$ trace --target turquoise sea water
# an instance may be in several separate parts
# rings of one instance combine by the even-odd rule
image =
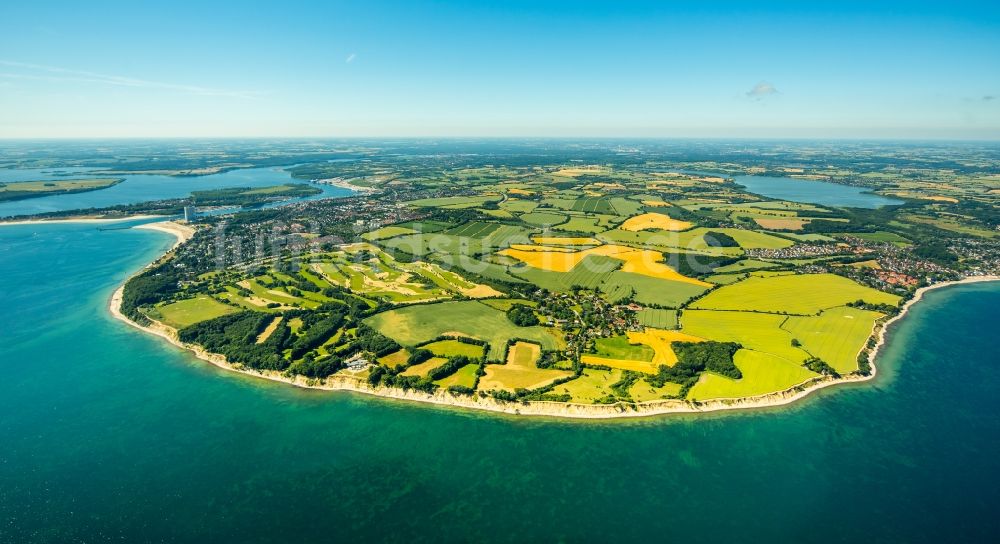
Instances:
[[[107,175],[87,173],[94,169],[80,168],[40,169],[0,169],[0,182],[73,179],[91,177],[117,177],[124,178],[123,182],[107,189],[71,194],[57,195],[0,203],[0,217],[4,217],[127,204],[163,199],[185,197],[196,191],[233,187],[261,187],[293,182],[301,184],[305,181],[293,179],[288,171],[277,167],[240,169],[211,175],[191,177],[175,177],[159,175]],[[308,199],[346,196],[353,193],[349,190],[324,184],[315,184],[324,192]],[[74,174],[70,176],[55,175],[60,172]]]
[[[766,411],[599,422],[523,419],[346,394],[306,391],[218,370],[111,318],[105,309],[112,290],[174,241],[164,233],[144,231],[99,231],[88,225],[0,226],[0,270],[5,298],[0,331],[0,542],[310,542],[323,540],[569,542],[642,540],[652,542],[902,542],[995,541],[1000,532],[1000,417],[1000,371],[995,349],[1000,284],[974,285],[932,291],[893,334],[875,383],[827,390],[795,406]]]

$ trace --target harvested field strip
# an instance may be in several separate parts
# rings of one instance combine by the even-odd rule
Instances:
[[[541,352],[540,346],[536,344],[518,341],[509,348],[506,362],[509,365],[520,367],[533,367],[540,356]]]
[[[264,330],[257,338],[255,344],[261,344],[269,338],[277,328],[280,323],[283,319],[283,316],[277,316],[272,320]]]
[[[657,372],[657,367],[651,362],[626,359],[619,359],[607,358],[595,355],[585,354],[581,356],[581,362],[585,364],[597,366],[603,366],[623,370],[627,370],[651,374]]]
[[[482,391],[499,390],[513,391],[519,389],[534,389],[548,384],[558,379],[573,375],[568,371],[545,369],[541,369],[534,365],[540,352],[537,345],[529,343],[518,342],[509,350],[507,363],[503,365],[497,365],[493,364],[485,366],[485,375],[481,377],[478,390]]]
[[[602,242],[594,238],[582,237],[544,237],[540,236],[532,238],[535,244],[555,246],[591,246],[602,245]]]
[[[399,365],[405,365],[410,352],[404,348],[378,359],[379,363],[389,368],[393,368]]]
[[[406,376],[425,376],[430,371],[444,364],[448,359],[441,357],[432,357],[432,358],[422,363],[408,367],[401,375]]]
[[[754,218],[755,223],[763,228],[771,230],[801,230],[808,221],[807,219],[784,219],[762,218]]]

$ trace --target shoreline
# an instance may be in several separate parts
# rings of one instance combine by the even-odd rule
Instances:
[[[489,397],[455,396],[444,390],[431,393],[387,387],[372,387],[364,379],[346,374],[334,375],[322,380],[287,375],[274,371],[258,371],[229,363],[223,355],[209,352],[200,346],[180,341],[176,330],[154,320],[148,325],[140,325],[121,313],[122,291],[130,276],[113,293],[109,302],[109,309],[112,316],[140,330],[158,337],[206,362],[223,369],[254,377],[287,384],[300,388],[333,391],[350,391],[367,395],[453,407],[522,416],[550,417],[574,419],[610,419],[626,417],[647,417],[670,414],[708,413],[732,410],[760,409],[784,406],[804,398],[816,391],[840,384],[865,382],[874,379],[877,374],[876,359],[885,343],[889,327],[904,317],[912,306],[921,300],[926,291],[950,286],[1000,280],[1000,276],[973,276],[955,281],[938,283],[918,289],[895,316],[881,324],[876,323],[873,335],[878,340],[869,355],[871,370],[870,375],[852,375],[835,378],[824,376],[813,378],[784,390],[752,397],[710,400],[695,403],[676,399],[629,404],[577,404],[548,401],[501,402]],[[174,223],[170,227],[163,222],[137,226],[174,235],[178,240],[164,256],[192,236],[195,229]],[[143,270],[160,260],[162,256],[143,268]],[[185,227],[189,232],[174,227]]]
[[[189,240],[194,236],[196,229],[188,225],[179,223],[175,221],[162,221],[137,225],[132,228],[162,232],[175,236],[176,240],[175,244],[167,251],[171,251],[183,243]]]
[[[906,301],[900,310],[900,312],[882,324],[875,336],[877,336],[876,345],[872,348],[868,359],[871,366],[870,378],[874,378],[877,372],[876,360],[883,347],[887,345],[887,337],[890,327],[902,319],[915,304],[921,301],[926,293],[932,290],[947,287],[967,284],[1000,281],[1000,276],[990,275],[983,276],[971,276],[955,281],[942,282],[919,288],[910,299]]]
[[[359,194],[371,194],[377,192],[376,188],[355,185],[346,180],[339,178],[326,178],[322,179],[314,180],[315,183],[329,185],[340,188],[349,190]]]
[[[93,217],[80,217],[60,219],[37,219],[15,220],[10,221],[0,220],[0,226],[52,224],[62,224],[81,223],[79,224],[94,223],[99,224],[124,222],[134,220],[159,219],[163,219],[167,216],[151,215],[135,215],[117,218]]]

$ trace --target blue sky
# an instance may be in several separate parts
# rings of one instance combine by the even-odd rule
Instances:
[[[4,2],[0,9],[0,137],[365,136],[566,136],[671,137],[1000,138],[1000,2],[660,2],[638,3],[616,2],[267,2],[163,2],[159,5],[135,2]]]

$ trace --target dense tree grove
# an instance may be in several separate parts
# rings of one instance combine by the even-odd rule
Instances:
[[[178,337],[183,342],[201,344],[207,351],[224,355],[229,362],[241,364],[254,369],[283,371],[288,368],[290,362],[281,355],[288,337],[282,338],[273,335],[261,344],[255,343],[258,337],[274,316],[267,314],[250,311],[246,311],[220,317],[195,324],[178,331]]]
[[[733,362],[733,355],[742,347],[739,343],[707,341],[705,342],[673,342],[672,347],[678,358],[678,362],[674,366],[660,365],[658,373],[646,379],[649,383],[657,387],[661,387],[667,382],[679,383],[688,388],[692,386],[703,371],[708,370],[733,379],[742,379],[742,374]]]
[[[289,367],[289,372],[305,376],[311,378],[324,378],[346,367],[342,358],[332,355],[316,358],[310,353],[305,356],[302,360],[296,362]]]
[[[507,316],[511,322],[518,326],[524,327],[538,325],[539,321],[532,308],[523,304],[514,304],[507,310]]]
[[[409,355],[406,362],[406,366],[411,366],[422,363],[432,358],[435,355],[429,349],[419,348],[412,351]]]
[[[191,198],[194,203],[204,206],[249,206],[258,205],[270,200],[277,200],[314,195],[322,193],[320,189],[309,184],[299,183],[269,188],[268,192],[255,191],[251,187],[235,188],[222,188],[192,192]]]
[[[812,371],[817,373],[834,377],[840,377],[840,374],[826,362],[816,357],[811,357],[803,363],[805,367]]]
[[[355,333],[355,336],[349,348],[345,351],[345,355],[351,355],[362,351],[370,353],[377,357],[385,356],[396,351],[402,347],[399,344],[363,323],[359,323]]]
[[[475,362],[467,356],[456,356],[448,359],[447,362],[436,368],[431,370],[427,375],[431,380],[440,380],[454,373],[466,365]]]
[[[148,318],[137,310],[140,306],[153,304],[164,300],[177,291],[182,277],[173,266],[166,264],[161,264],[143,272],[129,279],[123,290],[121,307],[123,314],[140,323],[148,323]]]
[[[352,335],[343,334],[334,341],[330,340],[343,328],[349,324],[350,317],[343,314],[343,306],[325,305],[314,311],[293,310],[286,312],[265,340],[258,343],[262,333],[278,316],[259,312],[244,311],[201,322],[178,331],[179,338],[184,342],[200,344],[208,351],[224,355],[229,362],[260,370],[284,371],[313,378],[324,378],[345,367],[344,360],[359,352],[370,353],[377,357],[400,349],[397,343],[360,323]],[[293,333],[289,323],[292,319],[300,321],[297,333]],[[323,345],[330,353],[316,350]]]
[[[686,362],[696,365],[703,365],[704,369],[734,379],[742,379],[742,374],[733,361],[733,356],[742,347],[739,343],[708,341],[704,342],[673,342],[672,347],[678,358],[679,362]]]
[[[888,315],[894,315],[900,312],[899,306],[883,303],[869,303],[861,299],[848,303],[847,306],[872,311],[879,312]]]
[[[672,252],[670,253],[664,253],[664,262],[675,269],[683,275],[700,277],[714,273],[715,269],[739,261],[740,257],[702,255],[693,253],[680,253]]]
[[[340,327],[344,320],[343,314],[335,313],[324,316],[322,314],[308,313],[303,319],[303,327],[296,339],[292,342],[290,355],[292,359],[300,358],[310,351],[318,347],[331,337]],[[317,319],[312,316],[317,316]]]
[[[956,255],[948,249],[947,245],[943,242],[935,240],[924,240],[912,251],[916,256],[924,258],[936,263],[946,265],[955,263],[958,259]]]
[[[704,234],[704,239],[707,245],[711,247],[740,247],[738,242],[731,236],[723,232],[713,231],[709,231]]]

